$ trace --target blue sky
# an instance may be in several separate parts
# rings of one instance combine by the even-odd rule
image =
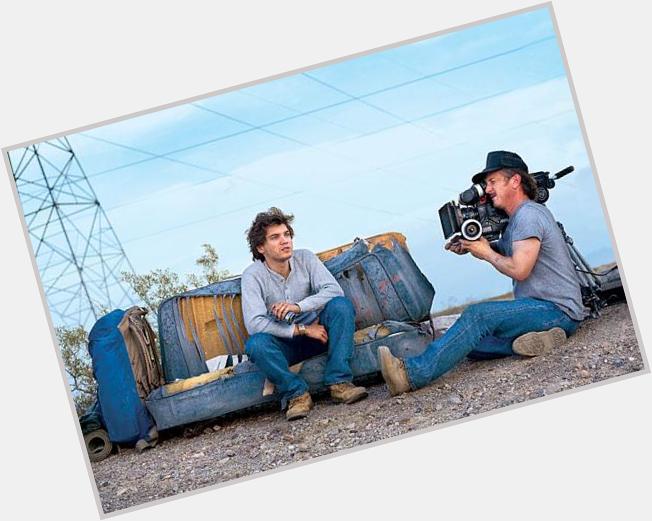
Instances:
[[[295,246],[320,251],[363,237],[389,231],[403,232],[415,260],[437,290],[434,309],[507,291],[512,283],[483,262],[446,253],[436,210],[469,186],[471,175],[483,168],[487,151],[501,149],[517,151],[533,170],[557,171],[572,164],[577,171],[557,183],[548,205],[592,264],[613,260],[610,241],[553,26],[548,11],[544,8],[338,63],[68,136],[70,141],[136,272],[168,267],[181,273],[196,271],[194,264],[204,242],[212,243],[220,253],[221,267],[238,274],[251,262],[243,234],[256,213],[273,205],[296,215]]]

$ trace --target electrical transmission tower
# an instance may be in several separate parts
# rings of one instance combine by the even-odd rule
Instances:
[[[120,279],[121,272],[133,269],[99,201],[68,140],[63,137],[10,152],[10,161],[42,283],[55,326],[84,326],[88,329],[104,309],[108,310],[125,305],[132,305],[133,299]]]

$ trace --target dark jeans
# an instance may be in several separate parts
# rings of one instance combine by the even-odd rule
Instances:
[[[324,374],[324,384],[329,385],[352,381],[350,362],[352,356],[355,313],[351,303],[346,297],[335,297],[328,302],[319,315],[319,323],[325,327],[328,333],[328,345],[304,336],[299,336],[289,339],[277,337],[266,333],[256,333],[247,340],[244,351],[254,363],[276,387],[276,391],[281,397],[281,404],[284,409],[287,401],[306,392],[309,388],[303,379],[289,370],[289,366],[327,351],[328,356]]]
[[[404,360],[409,382],[413,390],[423,387],[451,369],[467,355],[473,358],[493,358],[514,354],[511,347],[514,339],[528,332],[543,331],[559,326],[569,335],[575,332],[580,322],[573,320],[554,304],[548,301],[529,298],[508,301],[484,302],[468,306],[457,321],[448,329],[444,335],[430,344],[422,354]]]

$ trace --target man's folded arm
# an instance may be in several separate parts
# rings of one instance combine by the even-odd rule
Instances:
[[[314,292],[314,294],[307,297],[296,303],[300,308],[301,312],[315,311],[322,308],[332,299],[339,296],[344,296],[344,293],[339,285],[333,276],[315,254],[306,251],[306,265],[309,273],[311,286]]]
[[[278,321],[269,315],[263,297],[263,293],[261,285],[252,275],[244,273],[241,280],[242,308],[245,327],[250,335],[257,333],[266,333],[283,338],[292,338],[294,334],[294,326],[290,324],[286,324]]]

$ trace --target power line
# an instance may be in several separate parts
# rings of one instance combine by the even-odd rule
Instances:
[[[210,144],[256,130],[261,130],[267,127],[319,112],[382,93],[404,87],[418,82],[427,80],[495,59],[523,51],[529,48],[554,39],[555,35],[531,41],[519,46],[453,67],[406,81],[373,91],[357,97],[349,94],[350,98],[343,101],[337,102],[306,111],[258,126],[250,124],[251,128],[237,132],[170,151],[165,154],[157,154],[133,147],[131,149],[152,157],[89,175],[93,177],[155,159],[173,160],[167,156]],[[242,94],[258,98],[281,107],[293,109],[258,95],[247,92]],[[85,137],[102,140],[84,132]],[[106,140],[108,143],[129,148],[123,145]],[[196,168],[202,168],[189,163],[187,165]],[[211,169],[204,169],[210,171]]]
[[[129,239],[124,243],[128,243],[165,233],[172,230],[181,228],[216,218],[230,213],[234,213],[243,209],[261,204],[261,202],[221,214],[214,215],[204,218],[162,229],[151,234]],[[320,196],[351,206],[382,213],[398,217],[403,215],[401,213],[388,211],[387,209],[381,209],[371,206],[353,203],[321,193]],[[447,110],[425,116],[423,119],[481,102],[499,96],[509,93],[518,89],[510,89],[498,93],[476,99],[459,106],[454,109]],[[387,169],[434,153],[435,152],[429,152],[425,154],[418,154],[393,163],[389,163],[381,167],[374,168],[371,171],[387,172]],[[304,189],[300,191],[281,195],[269,202],[294,195],[298,195],[304,193],[309,193],[312,191]],[[539,118],[538,120],[526,123],[529,124],[540,123],[558,117],[560,112],[546,118]],[[352,177],[348,177],[345,181],[334,182],[334,184],[341,183],[349,183]],[[232,176],[234,179],[243,180],[247,179],[237,176]],[[445,148],[451,148],[454,146],[458,146],[463,143],[458,143]],[[277,188],[282,188],[282,186],[276,184],[271,186]],[[509,129],[505,129],[504,132],[512,130],[511,126]],[[519,125],[513,128],[518,128],[524,125]],[[194,187],[196,185],[191,185],[190,188]],[[561,113],[566,113],[569,111],[564,111]],[[256,183],[256,181],[250,180],[252,182]],[[365,136],[370,135],[368,132]]]
[[[303,74],[309,79],[347,96],[349,99],[293,115],[260,125],[255,125],[196,103],[192,105],[197,108],[248,126],[249,128],[224,136],[160,154],[155,154],[137,147],[129,146],[93,136],[86,136],[117,146],[145,154],[152,157],[132,164],[137,164],[154,159],[170,160],[193,168],[197,168],[214,173],[220,176],[264,186],[279,188],[279,184],[268,184],[197,165],[169,157],[169,155],[258,130],[306,147],[310,147],[323,151],[321,148],[273,131],[267,128],[277,124],[316,113],[352,101],[360,101],[372,108],[399,120],[399,123],[371,132],[356,135],[353,139],[357,139],[406,124],[410,124],[471,105],[488,99],[506,94],[517,89],[509,89],[473,100],[410,120],[402,118],[371,103],[365,102],[364,98],[444,75],[468,67],[517,52],[553,39],[554,35],[529,42],[523,45],[450,68],[369,92],[361,96],[355,96],[309,74]],[[150,234],[130,239],[125,242],[132,242],[180,228],[202,222],[244,209],[246,207],[162,229]],[[293,108],[247,92],[246,95],[253,96],[287,109],[294,110]],[[279,195],[275,200],[307,192],[306,190]],[[388,214],[387,210],[357,205],[367,210],[378,211]],[[189,189],[214,180],[207,180],[189,185]],[[382,171],[394,164],[391,163],[382,167],[377,167],[371,171]],[[343,154],[333,154],[338,158],[353,159]],[[396,164],[414,159],[421,155],[403,159]],[[122,207],[136,202],[114,206],[110,209]],[[429,131],[427,127],[416,125],[420,130]],[[352,203],[338,200],[344,204],[356,206]],[[125,168],[130,165],[125,165],[116,169]],[[139,200],[140,203],[149,196]],[[327,119],[329,124],[335,124]]]

